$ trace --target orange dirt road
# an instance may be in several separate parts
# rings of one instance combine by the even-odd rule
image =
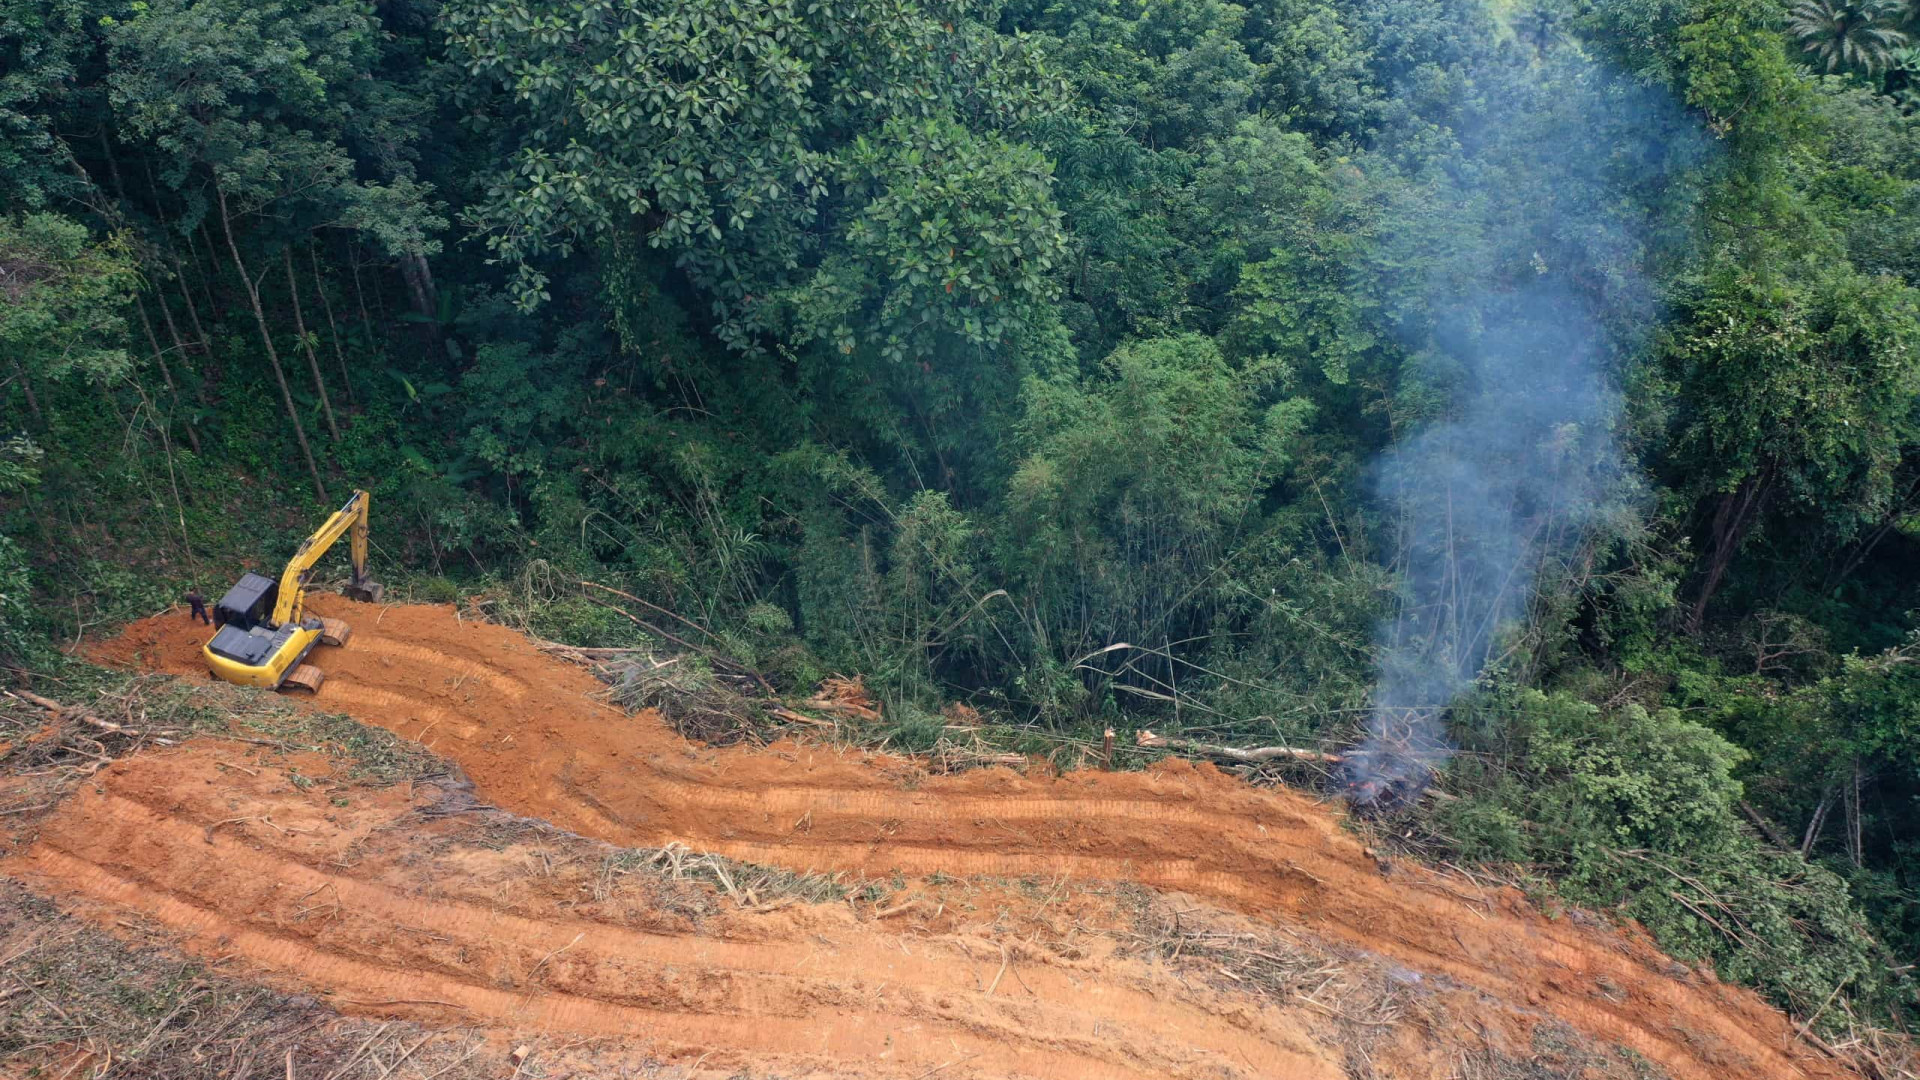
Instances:
[[[1751,993],[1673,966],[1642,940],[1543,917],[1512,891],[1485,892],[1460,879],[1400,865],[1384,871],[1328,812],[1294,793],[1250,788],[1207,767],[1168,763],[1144,772],[1037,778],[999,770],[930,778],[902,759],[786,744],[766,750],[713,750],[689,744],[652,715],[629,716],[585,697],[599,686],[585,671],[548,657],[511,629],[459,620],[449,606],[364,606],[325,595],[313,607],[354,624],[351,644],[313,657],[330,676],[315,704],[426,743],[467,772],[481,801],[622,846],[658,846],[675,841],[754,863],[870,876],[947,874],[1129,882],[1180,892],[1380,955],[1436,984],[1477,992],[1508,1010],[1563,1023],[1593,1039],[1631,1049],[1680,1079],[1852,1076],[1793,1037],[1786,1019]],[[203,678],[200,631],[178,615],[143,620],[94,653],[106,662]],[[121,878],[97,883],[90,828],[50,834],[32,855],[88,895],[130,906],[142,888],[179,886]],[[158,790],[114,805],[87,818],[127,819],[156,836],[187,829],[184,847],[211,865],[198,817],[172,825],[175,803]],[[771,1026],[713,1019],[681,1029],[687,1042],[730,1044]],[[587,1020],[588,996],[526,1005],[599,1031],[616,1021]],[[1303,1053],[1287,1067],[1258,1066],[1252,1075],[1318,1075]],[[322,966],[318,981],[377,978],[374,969]],[[1179,1075],[1147,1056],[1136,1070],[1152,1075]],[[755,997],[766,1016],[781,1014],[776,994]],[[319,880],[272,872],[301,892]],[[971,1028],[990,1046],[1000,1042],[985,1023]],[[217,897],[191,899],[175,894],[195,912]],[[1106,1062],[1098,1075],[1127,1075],[1118,1062]],[[292,959],[302,971],[325,957]]]

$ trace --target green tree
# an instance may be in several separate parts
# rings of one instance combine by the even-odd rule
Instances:
[[[110,98],[124,137],[155,152],[163,181],[178,192],[189,192],[215,224],[247,300],[291,427],[317,494],[325,501],[326,489],[278,353],[262,287],[277,261],[286,265],[291,286],[291,252],[282,250],[299,236],[282,233],[266,251],[257,250],[268,220],[294,224],[303,232],[331,225],[355,229],[374,237],[415,271],[409,281],[420,291],[418,261],[438,247],[430,234],[443,224],[428,204],[428,191],[394,161],[384,183],[359,178],[363,165],[346,146],[346,132],[357,122],[355,85],[372,62],[378,27],[367,8],[357,4],[255,4],[224,0],[159,0],[110,25]],[[326,407],[325,385],[309,349],[315,392]]]
[[[0,340],[0,352],[6,355],[13,378],[35,419],[46,421],[38,385],[76,378],[102,394],[129,375],[134,365],[126,349],[127,325],[125,314],[138,279],[136,270],[123,238],[94,241],[85,225],[48,212],[0,220]]]
[[[1017,569],[1035,646],[1041,654],[1067,660],[1120,640],[1154,644],[1204,631],[1217,598],[1208,577],[1241,538],[1258,530],[1262,496],[1292,461],[1296,442],[1314,414],[1309,402],[1292,398],[1261,408],[1260,385],[1241,379],[1207,338],[1190,335],[1123,345],[1084,380],[1029,382],[1021,442],[1026,451],[1008,489],[1005,565]]]
[[[43,210],[56,198],[71,197],[85,185],[56,128],[55,118],[71,104],[88,46],[87,23],[98,16],[89,0],[8,0],[0,5],[0,200],[11,209]]]
[[[1841,67],[1855,67],[1871,73],[1887,66],[1895,49],[1906,43],[1907,34],[1896,28],[1903,4],[1896,0],[1798,0],[1788,15],[1788,29],[1801,43],[1804,50],[1818,58],[1829,73]]]
[[[515,106],[515,161],[474,216],[497,257],[516,268],[523,302],[542,300],[547,278],[533,260],[626,232],[671,252],[720,307],[719,333],[736,347],[758,344],[766,299],[845,247],[821,238],[844,238],[868,207],[855,197],[836,213],[832,204],[842,181],[861,182],[858,141],[886,124],[947,117],[977,130],[1010,129],[1054,107],[1052,86],[1029,49],[981,24],[967,2],[778,3],[748,11],[722,2],[616,4],[595,0],[527,4],[471,0],[446,9],[448,34],[471,73],[499,84]],[[929,169],[977,167],[977,159],[942,155],[927,159]],[[1017,283],[980,280],[969,284],[1011,296]],[[881,280],[919,268],[875,268]]]

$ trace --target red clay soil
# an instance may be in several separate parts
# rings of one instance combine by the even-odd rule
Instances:
[[[368,606],[327,595],[314,606],[355,626],[351,644],[315,654],[328,679],[315,704],[426,743],[465,770],[482,802],[623,846],[657,846],[676,841],[750,862],[869,876],[946,874],[1129,882],[1190,894],[1278,925],[1292,925],[1389,959],[1435,984],[1457,987],[1638,1053],[1678,1079],[1853,1076],[1794,1037],[1787,1019],[1751,993],[1674,964],[1641,939],[1542,916],[1512,890],[1487,892],[1459,878],[1403,865],[1384,870],[1326,810],[1292,792],[1252,789],[1208,767],[1169,762],[1146,772],[1027,777],[1005,769],[929,778],[903,759],[800,746],[715,750],[689,744],[651,715],[630,716],[586,698],[598,685],[586,672],[548,657],[511,629],[461,620],[446,606]],[[138,622],[94,653],[105,662],[204,678],[201,629],[173,614]],[[169,825],[181,799],[161,787],[82,821],[125,818],[160,836],[184,829],[181,858],[204,863],[221,879],[199,823]],[[90,827],[35,849],[53,876],[71,877],[100,899],[133,903],[141,882],[95,887],[87,875],[102,864],[67,849],[92,842]],[[758,1018],[719,1029],[681,1028],[685,1040],[743,1041],[775,1028]],[[325,882],[273,868],[265,876],[301,893]],[[1254,1075],[1321,1075],[1304,1056]],[[1092,1071],[1038,1069],[1042,1075],[1127,1075],[1108,1060]],[[589,1005],[543,998],[523,1004],[529,1010],[583,1010]],[[342,968],[341,983],[383,982],[379,970]],[[776,994],[754,991],[764,1017],[782,1013]],[[458,1002],[477,1011],[508,1008],[508,1000]],[[428,920],[433,911],[394,910],[396,921]],[[988,1053],[1001,1037],[989,1034],[970,1052]],[[622,1008],[649,1009],[647,1000],[621,997]],[[1062,1005],[1078,1008],[1087,1001],[1072,992]],[[1171,1076],[1163,1063],[1136,1071]],[[868,1029],[850,1020],[849,1039]],[[324,957],[293,960],[303,970]]]
[[[433,787],[369,789],[338,781],[318,754],[272,759],[243,744],[208,741],[119,763],[100,773],[47,822],[30,853],[0,864],[8,874],[116,917],[132,910],[188,935],[185,946],[205,956],[239,960],[271,980],[323,991],[340,1011],[617,1039],[629,1051],[726,1070],[747,1066],[767,1075],[910,1076],[965,1058],[971,1074],[1061,1077],[1341,1077],[1338,1058],[1287,1013],[1183,983],[1166,970],[1116,958],[998,944],[954,919],[861,921],[848,905],[762,904],[757,909],[677,909],[660,894],[674,883],[646,873],[618,874],[607,850],[515,824],[433,816]],[[980,922],[1005,916],[993,896],[972,895],[969,906],[993,908]],[[681,885],[681,901],[713,894]],[[1017,972],[994,978],[1001,961]]]

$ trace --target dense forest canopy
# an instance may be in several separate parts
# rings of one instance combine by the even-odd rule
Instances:
[[[576,586],[605,583],[695,622],[730,662],[791,693],[851,671],[884,693],[892,746],[931,746],[954,699],[988,714],[1009,743],[1149,725],[1218,741],[1356,746],[1388,782],[1439,774],[1446,797],[1399,811],[1434,852],[1514,866],[1574,902],[1612,909],[1806,1016],[1840,994],[1855,1014],[1904,1024],[1920,934],[1920,7],[1883,0],[1246,0],[0,0],[0,661],[21,672],[52,664],[55,647],[281,559],[332,499],[373,490],[377,560],[418,598],[516,604],[538,634],[590,646],[646,637]]]

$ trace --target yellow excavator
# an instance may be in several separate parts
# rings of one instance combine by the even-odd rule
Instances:
[[[249,571],[214,606],[215,635],[202,650],[213,676],[235,684],[272,689],[287,688],[318,692],[326,674],[303,661],[317,644],[344,645],[350,636],[350,626],[341,620],[305,616],[307,579],[314,566],[343,535],[350,536],[351,582],[341,591],[352,599],[378,603],[384,588],[367,577],[369,493],[356,490],[346,505],[303,541],[277,581]]]

